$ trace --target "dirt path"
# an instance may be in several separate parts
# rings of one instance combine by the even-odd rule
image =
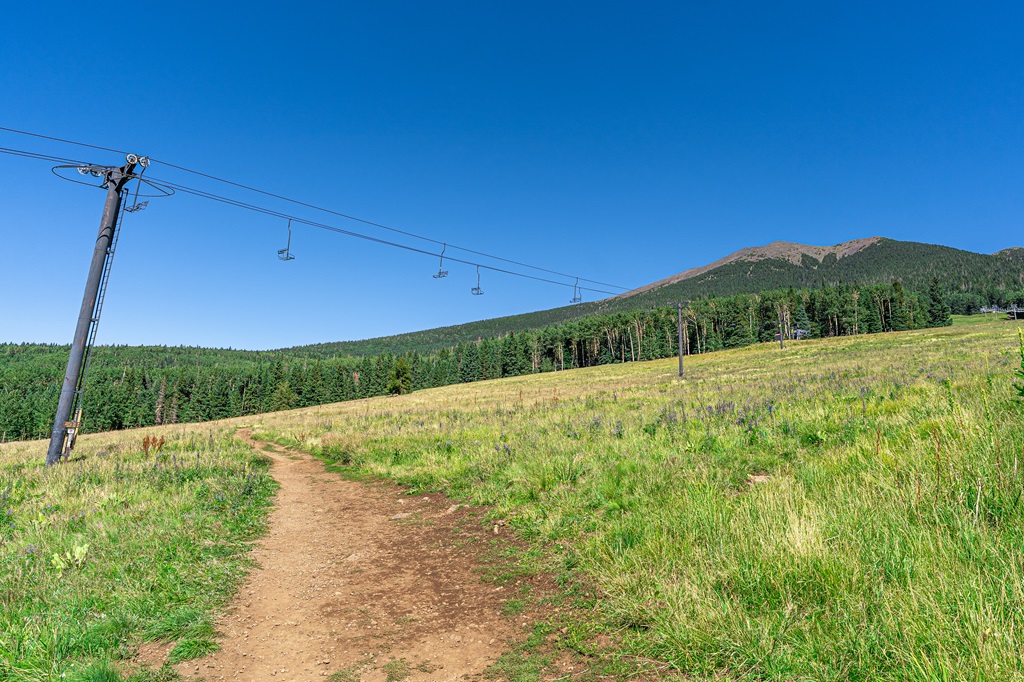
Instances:
[[[455,680],[480,672],[502,652],[514,626],[500,614],[503,590],[482,581],[466,542],[480,535],[478,524],[438,495],[409,497],[393,486],[356,483],[327,472],[318,460],[269,443],[256,445],[274,459],[272,473],[280,483],[268,534],[253,552],[259,568],[253,571],[216,627],[221,634],[221,650],[207,657],[177,666],[185,679],[302,681],[329,678],[340,681]],[[237,435],[252,442],[248,430]],[[478,553],[479,542],[469,546]]]

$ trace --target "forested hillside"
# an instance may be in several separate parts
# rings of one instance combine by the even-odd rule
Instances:
[[[296,350],[261,352],[184,348],[114,346],[96,348],[86,392],[83,431],[96,431],[182,422],[196,422],[501,377],[666,357],[676,354],[677,315],[674,306],[590,316],[530,331],[495,335],[471,342],[461,342],[429,354],[385,352],[373,357],[352,358],[300,356]],[[927,293],[910,292],[897,282],[867,286],[838,285],[812,289],[787,289],[697,300],[684,310],[685,353],[694,354],[774,340],[780,313],[788,314],[794,328],[806,330],[810,336],[833,336],[910,329],[949,323],[949,312],[936,285]],[[66,346],[0,344],[0,440],[42,438],[49,434],[68,351]]]
[[[829,284],[858,284],[889,283],[898,278],[907,289],[926,292],[933,278],[939,278],[948,303],[955,314],[972,314],[984,305],[1024,305],[1024,248],[1009,248],[990,256],[941,246],[879,238],[848,256],[825,255],[820,260],[806,254],[796,262],[783,257],[765,258],[755,254],[768,249],[744,249],[741,257],[710,269],[698,268],[699,273],[676,282],[608,299],[525,314],[360,341],[327,343],[288,349],[293,354],[322,357],[375,355],[384,352],[398,353],[416,350],[422,353],[507,332],[535,329],[593,315],[648,309],[674,302],[735,295],[784,288],[816,288]],[[809,252],[821,251],[821,247],[802,247]]]
[[[786,287],[815,287],[823,284],[888,282],[898,278],[906,288],[924,291],[933,278],[939,278],[955,313],[968,314],[989,303],[1006,304],[1024,301],[1024,249],[1007,249],[992,255],[979,254],[943,246],[893,240],[882,238],[846,257],[826,256],[820,261],[805,255],[796,263],[783,259],[738,260],[680,282],[629,297],[618,297],[607,302],[612,309],[633,298],[643,305],[673,300],[686,300],[700,297],[704,291],[719,295],[747,294],[752,283],[759,290]]]

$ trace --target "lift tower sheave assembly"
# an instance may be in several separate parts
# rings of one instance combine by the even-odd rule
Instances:
[[[102,303],[101,286],[105,281],[113,254],[113,243],[121,210],[122,194],[128,182],[135,177],[134,172],[138,159],[135,155],[130,155],[126,164],[120,167],[94,168],[102,173],[107,194],[95,247],[87,279],[81,307],[71,347],[67,368],[61,389],[57,410],[46,460],[46,465],[53,465],[69,453],[80,425],[80,408],[72,421],[72,412],[77,397],[83,388],[84,377],[83,366],[88,344],[95,336],[95,329],[99,319],[99,307]]]

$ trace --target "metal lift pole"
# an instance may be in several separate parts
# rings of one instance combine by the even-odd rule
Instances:
[[[68,449],[70,437],[77,433],[79,423],[70,421],[71,413],[82,377],[83,361],[90,332],[98,322],[97,303],[102,276],[113,254],[111,247],[120,213],[121,195],[125,186],[132,177],[137,162],[129,161],[125,166],[105,169],[107,195],[77,324],[72,343],[65,377],[62,385],[46,461],[48,466],[59,462]]]
[[[677,323],[678,345],[678,352],[679,356],[678,363],[679,367],[678,370],[679,378],[683,378],[684,376],[683,356],[684,352],[682,322],[682,302],[677,302]]]

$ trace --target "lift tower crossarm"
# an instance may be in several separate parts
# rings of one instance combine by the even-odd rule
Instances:
[[[69,435],[76,434],[79,425],[70,421],[72,409],[82,376],[83,362],[90,330],[97,322],[97,300],[102,277],[106,263],[112,256],[111,246],[119,218],[122,192],[133,175],[138,158],[131,154],[125,166],[102,169],[107,195],[102,214],[99,231],[87,279],[79,316],[71,347],[66,373],[61,390],[46,461],[47,466],[58,463],[71,445]]]

